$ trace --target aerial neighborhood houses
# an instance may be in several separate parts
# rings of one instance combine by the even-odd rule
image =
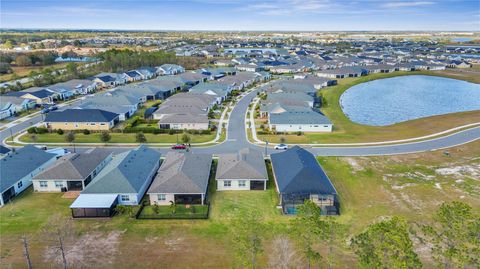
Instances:
[[[145,194],[160,165],[160,153],[145,146],[139,146],[139,147],[116,155],[92,180],[81,192],[77,199],[70,206],[73,217],[111,217],[114,213],[114,209],[116,205],[138,205]]]
[[[29,145],[22,148],[12,151],[8,153],[0,159],[1,164],[0,175],[0,206],[2,206],[13,198],[32,185],[32,178],[34,177],[43,171],[49,166],[54,163],[57,158],[56,154],[47,152],[32,145]]]
[[[46,150],[29,145],[22,148],[8,152],[1,158],[1,190],[0,205],[2,206],[33,184],[33,191],[37,193],[66,192],[77,193],[76,198],[70,206],[73,218],[112,217],[117,211],[118,206],[152,205],[169,207],[173,204],[188,207],[192,205],[208,205],[209,186],[217,191],[266,191],[269,178],[265,157],[259,149],[245,148],[236,153],[219,154],[217,167],[212,155],[188,152],[168,152],[163,158],[158,151],[143,145],[114,155],[110,149],[97,148],[78,153],[69,153],[62,149]],[[325,173],[312,154],[304,149],[296,146],[283,152],[270,155],[273,178],[279,197],[279,206],[284,214],[296,214],[296,208],[307,200],[311,200],[321,208],[322,214],[338,214],[339,203],[336,190]]]
[[[224,154],[219,155],[219,158],[216,175],[217,189],[218,191],[229,190],[266,190],[268,177],[263,154],[259,151],[246,148],[239,151],[238,153]]]
[[[159,170],[147,192],[151,205],[170,205],[172,202],[176,204],[205,204],[212,163],[212,156],[207,154],[196,154],[188,152],[184,153],[172,152],[168,152]]]
[[[320,112],[318,108],[320,105],[317,95],[317,91],[327,86],[336,84],[336,80],[319,78],[308,75],[300,75],[293,79],[277,80],[262,88],[266,98],[260,101],[259,112],[261,118],[266,118],[268,123],[268,128],[273,131],[282,132],[332,132],[333,125],[329,119]]]

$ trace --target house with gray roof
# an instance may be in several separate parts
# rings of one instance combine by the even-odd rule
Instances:
[[[331,121],[325,116],[319,112],[308,108],[303,109],[289,110],[282,113],[268,113],[268,121],[270,130],[275,130],[278,132],[332,132],[333,125]]]
[[[7,96],[4,95],[0,96],[0,119],[4,119],[14,115],[20,112],[34,108],[35,108],[36,104],[36,101],[32,99],[27,99],[15,96]]]
[[[98,109],[68,109],[61,111],[57,111],[48,113],[44,121],[45,127],[50,129],[75,130],[84,130],[103,131],[111,129],[119,120],[119,115],[111,112]]]
[[[125,75],[116,73],[102,73],[98,74],[92,78],[92,81],[98,83],[99,86],[103,88],[115,87],[116,86],[125,84],[127,81],[127,79]]]
[[[217,190],[221,191],[226,190],[266,190],[266,182],[268,181],[268,177],[264,157],[260,151],[247,148],[244,148],[237,153],[227,154],[220,154],[216,174]]]
[[[65,155],[60,158],[52,165],[37,175],[32,179],[34,191],[39,192],[51,192],[74,191],[82,191],[112,159],[112,151],[100,148],[94,148],[82,153],[73,153]]]
[[[58,92],[62,92],[64,95],[62,99],[68,98],[74,95],[80,95],[78,94],[85,95],[91,93],[96,90],[97,86],[97,83],[93,81],[84,79],[73,79],[68,81],[56,84],[46,87],[50,90]]]
[[[174,75],[185,72],[185,70],[182,66],[173,64],[163,64],[163,65],[156,67],[158,75]]]
[[[368,70],[364,69],[363,67],[355,66],[343,66],[343,67],[332,69],[322,70],[316,71],[316,75],[320,77],[332,78],[336,78],[340,79],[350,77],[359,77],[368,74]]]
[[[303,205],[306,200],[310,200],[319,206],[323,215],[333,215],[338,214],[339,207],[337,197],[337,191],[313,154],[298,146],[293,147],[280,153],[271,154],[272,169],[281,206],[284,214],[296,214],[298,206]]]
[[[157,151],[142,145],[135,149],[124,152],[114,156],[113,158],[100,172],[80,194],[78,198],[72,203],[71,208],[73,217],[111,217],[114,213],[114,209],[116,205],[138,205],[145,193],[159,167],[161,154]]]
[[[17,149],[8,153],[0,159],[0,206],[2,206],[13,198],[32,185],[32,178],[43,171],[55,162],[57,155],[52,153],[49,153],[32,145],[28,145],[22,148]]]
[[[147,193],[149,197],[151,205],[170,205],[172,201],[176,204],[204,204],[207,193],[208,185],[212,162],[212,155],[206,154],[194,154],[190,152],[181,153],[177,152],[168,152]]]

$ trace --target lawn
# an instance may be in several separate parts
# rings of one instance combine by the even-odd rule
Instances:
[[[43,66],[39,66],[19,67],[12,67],[13,73],[18,74],[16,75],[20,78],[25,77],[29,75],[31,71],[40,72],[44,69],[49,68],[53,70],[61,69],[66,67],[65,66],[69,63],[57,63],[55,64]],[[3,74],[5,75],[0,75],[0,82],[10,81],[12,78],[13,74]]]
[[[139,215],[140,219],[191,219],[204,219],[208,218],[208,205],[175,205],[175,212],[173,212],[172,207],[168,205],[160,206],[156,206],[149,205],[144,207]],[[154,210],[158,210],[157,212]]]
[[[65,135],[60,135],[56,133],[48,133],[44,134],[37,134],[35,141],[32,139],[32,135],[27,134],[20,137],[20,141],[24,142],[33,143],[65,143]],[[181,141],[182,134],[172,134],[174,135],[166,134],[156,134],[144,133],[148,143],[176,143],[178,137],[178,141]],[[136,143],[136,133],[110,133],[111,137],[110,143]],[[75,133],[75,143],[102,143],[100,139],[100,133],[92,133],[88,135],[81,133]],[[191,139],[191,143],[198,143],[212,141],[215,137],[217,133],[213,132],[211,134],[205,135],[198,134],[190,135]]]
[[[266,268],[272,247],[272,238],[280,234],[288,234],[288,224],[291,217],[284,217],[276,207],[278,202],[272,179],[266,191],[215,192],[215,164],[211,174],[208,198],[211,205],[210,218],[206,220],[137,220],[124,215],[117,215],[109,220],[97,219],[75,220],[75,234],[73,239],[66,242],[68,248],[76,250],[68,253],[68,258],[73,264],[85,267],[92,264],[104,268],[235,268],[233,242],[230,220],[237,212],[244,210],[259,210],[268,226],[263,239],[264,250],[259,257],[259,268]],[[477,180],[480,173],[480,140],[466,145],[449,149],[449,157],[441,151],[395,156],[373,157],[323,157],[319,160],[340,194],[341,214],[337,219],[347,227],[347,237],[356,234],[372,222],[393,215],[403,216],[409,222],[428,222],[433,213],[443,201],[460,200],[469,204],[476,210],[480,211],[480,185]],[[35,193],[29,190],[0,209],[0,256],[2,267],[18,268],[25,267],[21,237],[25,233],[29,239],[31,257],[35,268],[52,268],[46,246],[56,243],[52,238],[47,238],[40,230],[56,212],[64,216],[71,215],[68,207],[73,200],[61,198],[61,194]],[[332,268],[357,268],[355,257],[345,244],[346,239],[339,239],[334,250],[335,260],[339,263]],[[426,256],[425,247],[416,242],[415,247],[418,251],[426,268],[436,268]]]
[[[478,73],[463,73],[452,71],[438,72],[427,71],[415,72],[398,72],[386,74],[374,74],[358,78],[338,79],[338,85],[320,90],[327,100],[328,105],[320,110],[334,123],[333,133],[305,133],[299,136],[295,134],[283,135],[258,135],[258,138],[262,140],[276,143],[280,142],[280,137],[284,137],[287,143],[348,143],[384,141],[413,138],[427,135],[442,131],[463,125],[479,122],[480,116],[480,111],[463,112],[430,117],[409,121],[388,126],[370,126],[357,124],[349,120],[342,111],[339,101],[340,97],[344,91],[357,84],[377,79],[406,75],[436,75],[462,79],[480,83]]]

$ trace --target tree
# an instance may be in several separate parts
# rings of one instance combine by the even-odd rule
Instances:
[[[78,65],[75,63],[68,63],[66,66],[67,73],[70,75],[74,76],[78,74]]]
[[[409,236],[407,222],[399,217],[393,217],[391,219],[372,224],[363,232],[356,236],[351,241],[351,245],[359,259],[360,266],[364,268],[421,268],[422,265],[417,255],[413,250],[413,244]]]
[[[144,134],[140,132],[141,133],[137,133],[136,136],[136,141],[137,143],[141,143],[142,144],[147,142],[147,140]]]
[[[423,230],[426,236],[426,241],[432,245],[432,253],[433,257],[437,262],[439,267],[448,268],[473,268],[480,263],[480,215],[472,213],[472,208],[468,205],[462,202],[455,201],[451,203],[443,203],[434,215],[434,223],[430,226],[423,226]]]
[[[29,56],[25,55],[18,55],[15,60],[15,64],[18,66],[28,66],[33,64],[31,58]]]
[[[7,39],[4,44],[3,43],[4,48],[8,49],[12,49],[14,44],[13,44],[12,40],[8,39]]]
[[[189,144],[191,140],[190,136],[186,133],[183,133],[182,137],[181,138],[181,139],[184,144]]]
[[[68,265],[67,257],[69,252],[66,247],[65,243],[73,238],[75,233],[73,224],[71,218],[66,218],[60,215],[61,214],[57,214],[52,216],[48,222],[43,228],[43,232],[47,238],[53,239],[55,243],[51,248],[54,254],[60,254],[60,259],[57,255],[54,259],[55,262],[62,264],[64,269],[66,269]]]
[[[100,138],[101,141],[106,144],[107,143],[111,140],[111,136],[109,132],[107,131],[105,131],[101,133]]]
[[[283,144],[286,142],[286,138],[283,136],[281,136],[280,139],[280,143]]]
[[[320,262],[322,258],[321,254],[313,248],[313,245],[321,239],[319,231],[320,219],[320,208],[314,203],[310,200],[306,200],[303,205],[299,206],[297,212],[297,217],[292,220],[293,233],[298,242],[299,246],[305,257],[307,261],[307,268],[311,268],[312,263],[316,262]]]
[[[76,152],[75,150],[75,146],[74,142],[76,138],[75,135],[75,133],[71,131],[70,131],[65,134],[65,141],[73,145],[74,149],[74,152]]]
[[[260,213],[255,210],[251,210],[247,211],[241,211],[233,218],[231,226],[233,237],[233,241],[239,261],[248,267],[255,269],[256,267],[258,254],[262,252],[262,236],[265,229]]]

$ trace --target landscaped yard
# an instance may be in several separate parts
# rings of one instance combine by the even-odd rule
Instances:
[[[138,217],[140,219],[204,219],[208,218],[208,205],[180,205],[178,204],[174,206],[164,205],[160,206],[150,205],[144,206]]]
[[[332,121],[334,125],[332,133],[305,133],[299,136],[295,134],[281,135],[258,135],[259,139],[275,143],[279,143],[281,137],[285,137],[286,143],[345,143],[368,142],[386,141],[419,137],[439,132],[459,126],[479,122],[480,116],[480,111],[474,111],[435,116],[409,121],[388,126],[371,126],[356,124],[349,120],[342,111],[339,101],[340,97],[345,90],[357,84],[377,79],[405,75],[437,75],[460,79],[468,80],[474,82],[480,83],[478,73],[463,73],[452,71],[442,71],[438,72],[428,71],[419,71],[415,72],[399,72],[384,74],[374,74],[358,78],[338,79],[338,85],[322,89],[321,92],[327,101],[328,105],[320,110]]]
[[[20,141],[24,142],[33,143],[65,143],[65,135],[60,135],[56,133],[48,133],[44,134],[36,134],[36,138],[34,141],[31,134],[26,134],[20,137]],[[182,134],[156,134],[144,133],[148,143],[176,143],[178,138],[178,142],[181,142]],[[136,133],[110,133],[111,137],[110,143],[136,143]],[[92,133],[88,135],[81,133],[75,133],[75,143],[102,143],[100,139],[100,133]],[[198,134],[190,135],[191,139],[191,143],[198,143],[212,141],[215,137],[217,133],[213,132],[211,134],[205,135]]]
[[[289,220],[294,217],[284,217],[276,207],[278,202],[273,182],[269,182],[268,191],[215,192],[215,182],[211,176],[209,198],[211,205],[210,219],[206,220],[137,220],[124,215],[117,215],[111,219],[87,219],[74,221],[75,231],[73,238],[66,241],[68,252],[67,258],[73,265],[92,264],[105,268],[159,267],[164,268],[199,268],[235,268],[235,252],[230,219],[243,210],[259,210],[267,227],[262,242],[264,250],[259,257],[259,268],[266,268],[272,252],[272,238],[284,234],[289,235]],[[458,200],[469,204],[478,212],[480,208],[480,140],[449,150],[449,157],[441,151],[395,156],[373,157],[323,157],[319,160],[340,194],[341,214],[337,220],[345,225],[347,230],[346,238],[356,234],[373,222],[394,215],[402,216],[410,223],[428,223],[437,207],[444,201]],[[57,242],[42,234],[42,229],[55,214],[70,217],[69,206],[73,200],[61,198],[61,194],[35,193],[30,190],[0,209],[0,258],[2,267],[20,268],[25,267],[21,237],[24,233],[29,240],[31,258],[35,268],[52,267],[52,255],[48,247]],[[341,237],[335,244],[334,252],[335,268],[357,268],[356,257],[346,244],[347,239]],[[426,268],[436,268],[428,257],[428,248],[414,240],[416,249]],[[326,250],[326,246],[320,243],[319,249]],[[289,237],[290,241],[295,242],[295,237]]]

